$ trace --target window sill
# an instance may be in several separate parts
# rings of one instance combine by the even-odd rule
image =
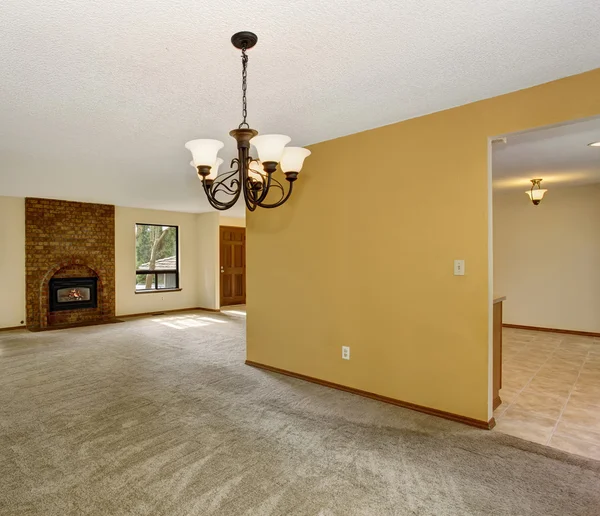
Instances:
[[[136,290],[135,292],[136,296],[138,294],[163,293],[168,292],[178,292],[182,290],[182,288],[163,288],[161,289],[140,290]]]

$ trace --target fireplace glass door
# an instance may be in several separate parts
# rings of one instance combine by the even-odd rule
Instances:
[[[49,291],[50,311],[70,310],[97,307],[97,278],[94,277],[90,278],[54,278],[50,280]]]
[[[78,302],[89,301],[91,298],[91,292],[90,288],[84,287],[76,287],[72,288],[62,288],[57,290],[57,303],[72,302]]]

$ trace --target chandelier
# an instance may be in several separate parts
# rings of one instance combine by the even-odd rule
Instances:
[[[242,194],[248,210],[253,211],[258,207],[267,208],[276,208],[288,200],[305,158],[311,154],[310,150],[299,147],[286,147],[292,138],[281,134],[258,135],[258,131],[251,128],[247,122],[247,101],[246,97],[248,57],[246,51],[257,44],[258,38],[253,32],[239,32],[232,36],[231,41],[235,47],[241,50],[242,64],[242,115],[243,119],[238,128],[229,133],[237,142],[238,157],[232,160],[230,167],[234,169],[219,175],[219,168],[224,161],[217,154],[225,145],[222,141],[210,139],[198,139],[187,142],[185,146],[192,154],[193,159],[190,164],[196,169],[210,205],[217,210],[226,210],[234,206]],[[287,192],[282,183],[273,176],[279,164],[288,184]],[[250,144],[256,148],[258,159],[253,158],[250,154]]]

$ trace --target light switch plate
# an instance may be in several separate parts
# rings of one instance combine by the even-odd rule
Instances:
[[[465,261],[463,260],[454,260],[454,275],[457,276],[464,276],[465,274]]]

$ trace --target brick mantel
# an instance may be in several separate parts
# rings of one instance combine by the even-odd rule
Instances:
[[[115,235],[114,206],[46,199],[26,198],[26,279],[27,327],[33,331],[53,326],[66,326],[86,322],[99,322],[115,317]],[[49,312],[48,285],[52,277],[80,277],[93,276],[98,278],[98,308],[57,312]]]

